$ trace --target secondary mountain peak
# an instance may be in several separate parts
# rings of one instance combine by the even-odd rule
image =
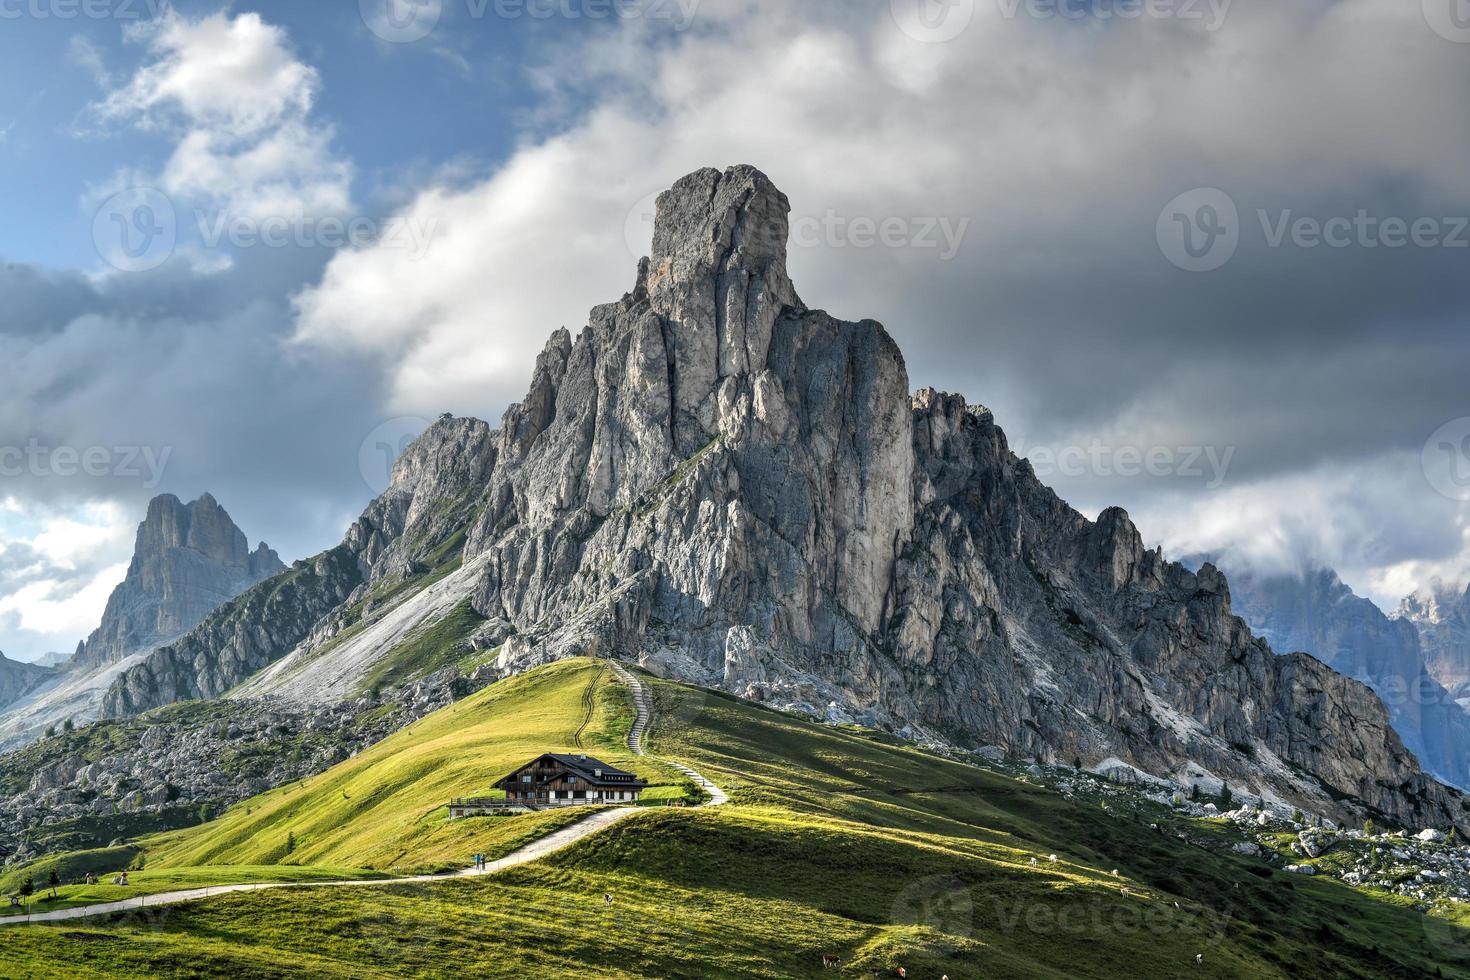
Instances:
[[[262,542],[252,553],[245,535],[218,502],[207,492],[187,505],[170,493],[153,498],[137,531],[134,553],[126,578],[112,593],[98,629],[82,644],[72,662],[72,668],[101,666],[167,643],[192,629],[210,612],[250,586],[285,568],[277,554]]]

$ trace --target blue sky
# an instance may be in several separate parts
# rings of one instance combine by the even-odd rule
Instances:
[[[1470,78],[1470,35],[1450,16],[1458,0],[1157,3],[1125,20],[1108,4],[1049,5],[1002,0],[703,0],[351,0],[212,3],[180,0],[166,16],[137,20],[152,0],[0,0],[0,185],[7,189],[0,262],[0,651],[28,658],[73,646],[91,628],[128,558],[133,530],[153,493],[214,494],[253,540],[265,539],[289,561],[332,545],[385,480],[377,445],[397,445],[444,410],[494,420],[523,390],[544,338],[630,287],[656,192],[698,166],[759,165],[792,197],[791,273],[805,302],[843,317],[880,319],[904,348],[912,386],[935,385],[989,406],[1042,476],[1085,513],[1123,504],[1151,542],[1273,570],[1327,563],[1384,607],[1436,577],[1463,581],[1470,567],[1470,452],[1470,412],[1463,379],[1470,362],[1470,288],[1455,223],[1470,212],[1470,121],[1461,102]],[[43,17],[85,2],[111,16]],[[156,475],[127,461],[147,451],[165,462]],[[6,468],[30,446],[44,461]],[[91,451],[95,474],[67,464]],[[395,43],[389,13],[414,39]]]

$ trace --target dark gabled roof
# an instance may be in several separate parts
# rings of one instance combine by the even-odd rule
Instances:
[[[565,773],[577,776],[590,784],[623,787],[644,787],[648,784],[632,773],[610,765],[592,757],[584,755],[546,753],[525,763],[493,784],[499,786],[507,782],[524,770],[542,759],[552,759],[559,769],[548,779],[554,779]],[[620,779],[611,779],[607,777],[624,777]]]
[[[599,771],[605,775],[616,775],[633,776],[634,774],[610,765],[590,756],[548,753],[548,756],[579,775],[593,776],[594,772]]]

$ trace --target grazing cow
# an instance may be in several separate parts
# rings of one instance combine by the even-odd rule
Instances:
[[[1048,857],[1049,862],[1054,863],[1058,862],[1058,856],[1055,854],[1050,854]]]
[[[1203,953],[1197,953],[1195,957],[1195,961],[1196,965],[1202,965],[1203,961]]]
[[[830,954],[822,954],[822,965],[824,969],[829,968],[835,968],[839,966],[841,962],[840,957]]]
[[[907,973],[905,968],[899,967],[897,970],[898,977],[903,978],[907,978]]]

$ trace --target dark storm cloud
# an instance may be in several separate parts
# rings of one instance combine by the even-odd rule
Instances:
[[[137,512],[156,493],[173,492],[187,499],[206,491],[215,494],[254,541],[265,536],[290,559],[329,543],[342,531],[342,518],[371,496],[356,463],[361,440],[381,421],[374,373],[341,358],[325,359],[291,352],[283,342],[291,324],[284,297],[307,276],[316,260],[298,255],[242,255],[232,269],[206,276],[172,269],[155,275],[120,275],[97,282],[10,265],[8,281],[25,283],[28,331],[11,330],[0,336],[0,350],[11,368],[11,382],[0,394],[0,444],[14,455],[0,483],[0,495],[50,513],[91,500],[114,500]],[[90,452],[98,465],[91,473],[70,458]]]

